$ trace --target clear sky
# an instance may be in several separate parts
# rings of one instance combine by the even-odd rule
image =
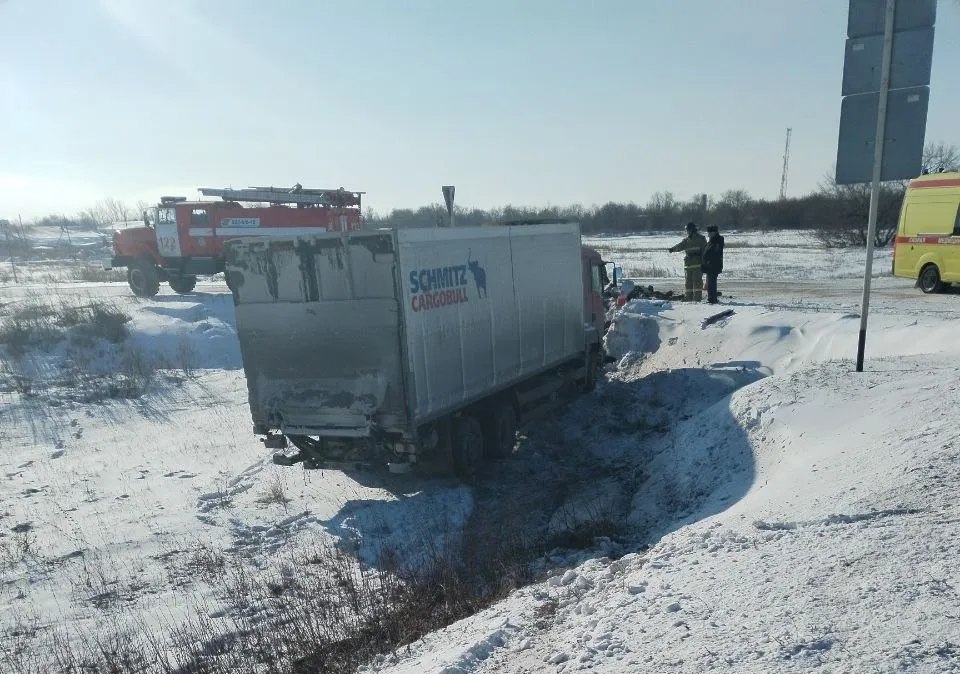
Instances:
[[[154,202],[162,194],[196,195],[196,186],[302,185],[366,190],[368,205],[379,211],[441,201],[440,185],[453,183],[461,206],[596,204],[611,200],[645,202],[654,191],[671,190],[678,198],[739,187],[766,198],[778,194],[785,129],[793,127],[788,193],[800,194],[813,189],[835,161],[847,0],[359,0],[355,1],[171,0],[0,0],[0,217],[76,211],[105,196]],[[960,1],[940,0],[927,139],[960,143]]]

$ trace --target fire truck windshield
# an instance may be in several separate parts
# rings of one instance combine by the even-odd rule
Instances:
[[[152,207],[145,210],[143,214],[144,224],[150,227],[155,226],[157,221],[157,207]]]

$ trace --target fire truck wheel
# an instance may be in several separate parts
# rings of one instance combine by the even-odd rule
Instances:
[[[133,293],[139,297],[152,297],[158,294],[160,286],[158,271],[155,265],[150,260],[139,260],[128,267],[127,277],[128,283]]]
[[[190,294],[194,289],[197,282],[197,277],[192,275],[185,275],[187,276],[171,277],[168,282],[173,291],[179,294]]]
[[[483,435],[481,425],[474,417],[463,416],[455,421],[451,446],[454,471],[461,480],[468,482],[474,480],[483,461]]]
[[[939,292],[942,288],[942,284],[938,268],[933,264],[929,264],[922,269],[918,280],[918,284],[922,292],[929,294]]]
[[[516,443],[517,419],[516,411],[510,401],[505,400],[492,408],[486,418],[483,426],[484,440],[484,450],[487,458],[498,459],[509,456],[513,451]]]

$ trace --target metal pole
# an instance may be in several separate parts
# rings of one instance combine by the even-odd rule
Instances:
[[[886,115],[889,84],[896,0],[887,0],[886,9],[878,111],[876,130],[874,159],[868,222],[866,259],[856,366],[856,372],[863,372],[865,344],[868,319],[873,257],[877,223]]]

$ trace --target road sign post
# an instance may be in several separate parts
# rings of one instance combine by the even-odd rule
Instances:
[[[449,185],[451,186],[442,186],[442,191],[448,214],[448,227],[454,227],[454,204],[455,186]]]
[[[883,158],[884,137],[890,76],[890,63],[892,52],[894,19],[896,8],[896,0],[886,0],[886,9],[881,67],[881,76],[874,153],[874,160],[868,220],[867,243],[864,282],[861,305],[861,312],[856,365],[856,372],[862,372],[864,358],[872,273],[872,266],[876,233],[881,173]]]
[[[881,181],[911,179],[920,173],[926,122],[936,7],[936,0],[850,0],[843,76],[841,113],[835,182],[839,184],[871,183],[868,219],[865,270],[857,351],[856,370],[862,372],[863,368]]]

